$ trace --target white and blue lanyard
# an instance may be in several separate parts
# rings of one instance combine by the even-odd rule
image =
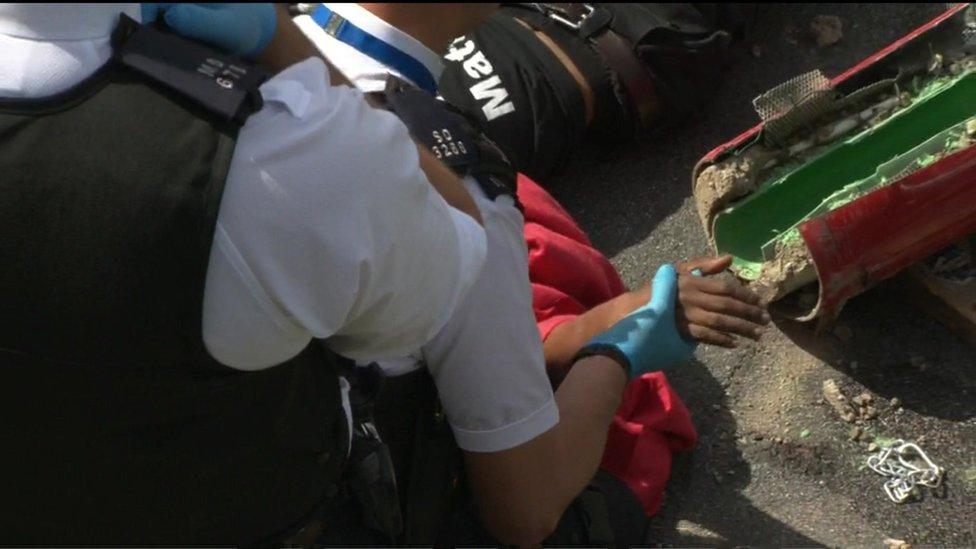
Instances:
[[[421,88],[433,94],[437,94],[437,83],[431,71],[419,61],[408,54],[361,29],[323,5],[321,3],[310,16],[329,35],[383,64],[397,71]]]

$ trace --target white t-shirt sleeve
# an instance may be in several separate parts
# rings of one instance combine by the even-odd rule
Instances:
[[[486,249],[484,230],[467,216],[451,208],[430,185],[419,166],[417,151],[402,123],[394,115],[370,108],[356,89],[329,86],[327,71],[320,59],[309,59],[284,71],[261,87],[266,105],[241,129],[222,200],[205,296],[204,333],[207,346],[218,360],[235,367],[252,369],[273,365],[299,352],[312,337],[326,339],[332,350],[354,359],[379,358],[406,354],[436,335],[465,296],[483,265]]]
[[[515,447],[547,431],[558,423],[559,415],[545,367],[543,351],[533,312],[522,217],[506,196],[493,203],[477,190],[477,200],[483,215],[488,241],[488,256],[484,269],[467,298],[443,330],[429,343],[422,348],[422,353],[434,379],[447,417],[460,447],[471,452],[495,452]]]

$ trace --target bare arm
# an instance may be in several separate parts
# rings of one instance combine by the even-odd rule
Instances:
[[[488,453],[464,453],[469,477],[483,523],[491,534],[503,542],[523,546],[537,545],[554,529],[563,512],[593,477],[601,460],[610,423],[619,403],[627,378],[621,365],[608,357],[596,356],[579,360],[555,394],[561,420],[553,429],[522,445],[505,451]]]
[[[546,357],[564,365],[562,372],[569,370],[555,394],[561,420],[556,427],[521,446],[503,452],[466,454],[471,479],[485,526],[502,541],[522,545],[537,545],[550,533],[573,498],[579,494],[595,473],[604,450],[608,429],[627,380],[625,369],[613,359],[606,356],[588,357],[571,364],[573,358],[593,337],[625,319],[637,306],[649,301],[652,288],[647,287],[612,300],[553,331],[546,343]],[[762,309],[753,303],[754,297],[737,285],[726,286],[723,281],[689,275],[692,269],[699,268],[705,276],[727,269],[730,257],[704,258],[681,265],[679,269],[686,274],[674,281],[681,291],[671,294],[677,303],[675,321],[677,329],[687,337],[708,341],[710,326],[730,339],[732,334],[755,338],[765,320]],[[643,340],[643,347],[653,353],[656,338]],[[677,291],[662,285],[662,295]]]
[[[572,365],[572,359],[591,338],[607,329],[622,318],[648,301],[650,297],[650,285],[639,290],[622,294],[593,308],[581,315],[556,326],[545,340],[543,349],[548,373],[555,380],[562,380]]]

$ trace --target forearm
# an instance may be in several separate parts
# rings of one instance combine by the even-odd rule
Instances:
[[[598,306],[571,320],[562,323],[552,330],[544,342],[544,354],[548,372],[551,378],[562,379],[572,365],[572,360],[584,345],[592,338],[605,330],[648,301],[650,296],[649,286],[633,292],[626,292]]]
[[[469,473],[484,524],[493,535],[503,542],[524,545],[538,544],[551,533],[563,512],[594,476],[603,453],[609,426],[627,380],[624,371],[619,364],[607,357],[595,356],[579,361],[555,394],[561,419],[553,429],[518,447],[501,452],[480,454],[466,453]]]

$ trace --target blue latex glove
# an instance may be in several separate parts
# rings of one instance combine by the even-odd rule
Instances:
[[[259,55],[267,48],[275,33],[277,22],[277,15],[272,3],[142,3],[142,24],[149,24],[162,17],[168,27],[182,36],[209,44],[219,49],[236,56],[251,59]]]
[[[646,373],[662,370],[670,366],[689,360],[697,346],[697,341],[686,341],[677,330],[675,309],[677,293],[677,274],[673,265],[665,264],[659,268],[653,280],[650,301],[618,322],[609,329],[590,340],[584,348],[584,352],[589,349],[603,347],[612,347],[628,360],[631,379]]]

